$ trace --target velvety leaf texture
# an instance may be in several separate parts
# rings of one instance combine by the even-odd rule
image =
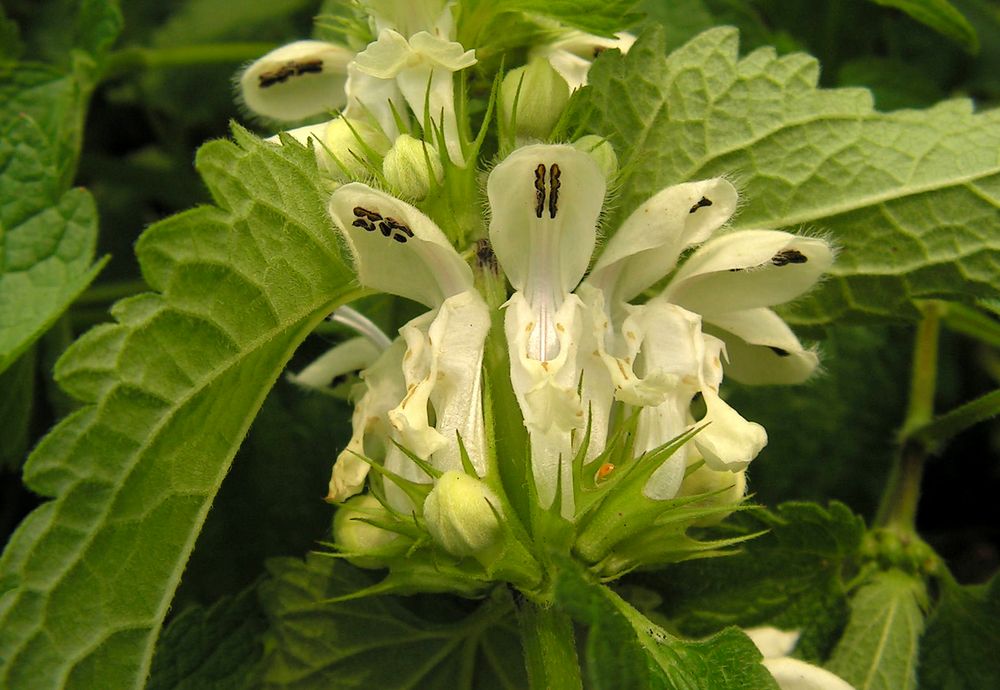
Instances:
[[[1000,577],[995,576],[988,584],[976,586],[960,586],[953,582],[946,583],[937,607],[927,622],[927,629],[921,641],[919,677],[919,687],[925,690],[971,690],[1000,687],[1000,657],[997,653],[1000,648]]]
[[[976,32],[969,22],[955,6],[947,0],[871,0],[877,4],[898,9],[909,15],[915,20],[919,21],[963,45],[968,49],[974,51],[978,49],[979,43]]]
[[[723,27],[705,32],[665,58],[661,32],[649,30],[625,57],[609,54],[598,59],[590,73],[591,129],[610,137],[622,152],[623,176],[616,217],[619,221],[644,200],[666,185],[724,174],[739,186],[744,202],[733,228],[786,228],[829,237],[841,250],[828,279],[787,313],[798,323],[822,324],[840,317],[915,318],[914,299],[933,296],[996,296],[1000,280],[1000,109],[975,114],[970,100],[947,101],[925,111],[874,112],[870,93],[862,89],[816,89],[819,67],[815,59],[799,53],[779,57],[768,47],[739,58],[737,31]]]
[[[276,559],[268,565],[273,578],[261,586],[261,597],[270,622],[263,671],[263,687],[296,690],[355,688],[374,688],[446,690],[519,690],[527,685],[511,602],[488,601],[464,618],[446,622],[428,620],[403,606],[395,597],[374,597],[334,604],[326,600],[360,590],[376,581],[370,574],[327,556],[312,554],[304,561],[290,558]],[[439,612],[450,608],[450,602],[439,599],[434,606]]]
[[[765,625],[802,631],[796,654],[812,661],[822,661],[847,619],[847,595],[840,574],[844,561],[857,553],[863,533],[863,521],[842,504],[832,503],[827,509],[812,503],[786,503],[771,511],[762,510],[729,518],[744,533],[765,530],[769,533],[744,543],[738,555],[714,559],[696,560],[675,565],[661,572],[636,576],[636,582],[659,593],[664,603],[662,611],[684,632],[695,635],[710,634],[730,625],[745,627]]]
[[[116,323],[96,327],[69,348],[56,369],[61,385],[86,404],[51,431],[28,460],[23,477],[33,491],[53,498],[29,515],[10,540],[0,562],[0,686],[42,688],[139,688],[147,675],[156,637],[183,569],[219,485],[261,402],[296,346],[331,309],[348,297],[352,274],[341,258],[313,153],[298,146],[275,147],[237,129],[238,143],[215,141],[201,148],[196,162],[217,204],[183,213],[152,226],[136,246],[145,281],[156,291],[119,302],[112,311]]]
[[[922,580],[897,570],[892,570],[875,574],[852,596],[850,621],[827,666],[832,671],[855,686],[859,690],[912,690],[918,686],[916,677],[919,639],[924,627],[923,608],[926,596]]]
[[[552,18],[583,31],[600,35],[611,36],[617,31],[633,23],[642,16],[632,12],[637,0],[513,0],[505,4],[507,8],[520,10],[530,14],[537,14]]]
[[[739,630],[727,629],[705,640],[687,641],[670,635],[643,615],[606,586],[592,581],[568,561],[561,569],[557,590],[557,601],[587,626],[585,665],[592,687],[598,690],[646,690],[650,688],[669,690],[765,690],[778,687],[760,661],[762,657],[752,642]]]
[[[37,123],[25,116],[14,118],[0,133],[0,372],[5,369],[41,335],[95,276],[100,267],[92,264],[97,234],[96,212],[91,195],[80,188],[62,192],[58,158],[46,135]]]
[[[225,597],[208,609],[198,606],[190,607],[174,618],[164,632],[158,644],[146,690],[245,690],[252,687],[257,678],[258,663],[263,653],[261,637],[266,627],[266,620],[257,602],[256,587],[252,587],[234,597]]]

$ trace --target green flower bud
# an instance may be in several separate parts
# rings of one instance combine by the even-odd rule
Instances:
[[[406,134],[402,134],[397,138],[383,160],[383,173],[391,189],[399,195],[418,200],[424,199],[430,191],[432,184],[440,183],[443,178],[443,171],[438,152],[433,146]]]
[[[497,543],[500,536],[500,526],[494,511],[497,501],[490,490],[479,480],[459,471],[448,471],[439,478],[436,485],[426,498],[423,511],[428,530],[434,539],[448,552],[459,557],[478,555]]]
[[[590,155],[604,174],[606,179],[611,179],[618,173],[618,161],[616,153],[610,143],[603,137],[595,135],[585,135],[571,144],[574,148]]]
[[[380,156],[384,156],[391,146],[390,141],[380,129],[362,120],[340,117],[328,122],[323,134],[323,146],[317,146],[317,154],[332,177],[338,179],[363,178],[369,175],[365,161],[370,161],[369,150]],[[331,159],[331,153],[337,160]]]
[[[534,58],[525,66],[513,70],[506,75],[502,83],[500,96],[502,115],[508,125],[513,124],[516,135],[540,139],[547,138],[565,108],[570,96],[570,89],[566,82],[550,65],[544,58]],[[515,117],[515,97],[517,101]]]
[[[745,470],[734,472],[726,470],[718,471],[710,469],[707,464],[703,464],[683,480],[678,496],[691,496],[699,494],[713,494],[696,504],[705,508],[735,506],[742,500],[746,490]],[[721,510],[717,513],[694,522],[699,526],[710,526],[718,523],[731,513],[731,511]],[[688,464],[701,461],[699,456],[692,454]]]
[[[363,494],[351,498],[339,507],[334,517],[333,526],[334,540],[347,556],[346,560],[358,567],[375,569],[385,567],[386,563],[387,547],[399,538],[399,534],[377,527],[366,520],[388,519],[389,514],[376,498],[369,494]]]

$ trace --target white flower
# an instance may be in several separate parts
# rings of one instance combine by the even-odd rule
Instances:
[[[617,49],[626,54],[636,40],[635,36],[627,32],[618,32],[614,38],[607,38],[577,31],[570,31],[554,42],[537,47],[531,51],[532,56],[544,57],[567,83],[572,91],[587,84],[587,76],[593,60],[603,51],[609,49]]]
[[[347,66],[354,57],[354,52],[343,46],[321,41],[304,40],[291,43],[273,50],[251,64],[240,76],[239,85],[244,103],[252,112],[281,121],[297,121],[317,114],[341,108],[346,104],[345,86],[347,79]]]
[[[781,690],[854,690],[853,686],[831,672],[822,668],[788,656],[797,644],[800,634],[795,631],[784,631],[771,627],[759,627],[744,630],[764,656],[763,664],[775,679]]]
[[[471,269],[448,242],[441,230],[416,208],[361,183],[350,183],[335,190],[328,208],[354,256],[359,281],[366,287],[410,298],[431,308],[399,329],[401,337],[362,375],[368,390],[355,408],[353,438],[334,466],[330,499],[339,501],[359,491],[367,474],[367,463],[356,456],[364,454],[406,479],[425,483],[431,480],[392,440],[442,471],[462,469],[457,436],[461,437],[474,467],[482,475],[486,470],[481,371],[484,342],[490,323],[488,308],[473,286]],[[387,481],[386,492],[391,504],[398,509],[411,509],[406,498]]]
[[[452,74],[476,63],[474,51],[465,51],[460,44],[421,30],[408,38],[393,29],[385,28],[378,34],[378,39],[356,56],[354,64],[359,72],[380,80],[393,80],[410,108],[422,123],[443,130],[446,147],[453,162],[464,165],[457,119],[455,112]],[[430,123],[425,122],[424,111],[429,115]]]
[[[628,303],[670,273],[684,250],[705,241],[728,220],[736,207],[737,193],[730,183],[720,178],[666,187],[635,210],[611,239],[580,292],[599,324],[598,340],[615,384],[617,398],[627,402],[646,396],[639,420],[640,450],[653,448],[672,439],[687,423],[688,403],[693,392],[702,394],[707,411],[702,421],[710,423],[692,441],[711,469],[741,471],[767,443],[764,428],[743,419],[717,394],[723,376],[722,358],[727,357],[726,372],[746,383],[796,383],[808,377],[818,363],[814,353],[805,349],[787,326],[769,307],[794,298],[812,286],[832,262],[832,252],[824,241],[776,231],[757,230],[729,233],[703,244],[676,272],[664,290],[641,306]],[[652,479],[646,495],[666,499],[676,492],[685,467],[683,451],[676,454]],[[679,340],[649,328],[670,313],[677,315],[678,308],[687,315],[689,339]],[[683,359],[700,362],[696,380],[665,380]]]
[[[596,163],[587,154],[568,146],[534,145],[519,149],[494,168],[488,179],[487,189],[492,215],[489,232],[494,251],[515,292],[507,304],[505,327],[510,350],[512,382],[530,435],[533,473],[541,505],[551,505],[562,466],[562,513],[573,514],[572,474],[573,432],[587,425],[578,390],[581,374],[577,352],[584,332],[582,302],[572,292],[586,271],[596,242],[596,225],[604,199],[605,180]]]

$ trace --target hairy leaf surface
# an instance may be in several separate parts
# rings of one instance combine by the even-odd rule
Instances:
[[[859,690],[914,690],[917,682],[916,676],[919,640],[924,627],[923,608],[926,596],[922,581],[897,569],[876,574],[852,596],[850,621],[827,666],[832,671],[855,686]]]
[[[55,498],[34,511],[12,536],[0,564],[0,686],[42,688],[139,688],[145,680],[158,631],[194,542],[230,462],[266,394],[298,343],[331,309],[350,295],[351,272],[342,260],[325,204],[327,195],[311,152],[293,144],[278,148],[237,129],[239,145],[219,140],[201,148],[196,162],[218,206],[196,208],[158,223],[145,233],[136,247],[145,280],[156,291],[119,302],[112,311],[117,323],[98,326],[75,343],[60,361],[56,374],[64,388],[87,405],[58,425],[37,448],[25,466],[25,482],[37,493]]]
[[[1000,656],[996,653],[1000,646],[1000,577],[994,576],[988,584],[973,586],[961,586],[953,581],[946,581],[937,607],[927,622],[927,629],[921,641],[919,677],[919,686],[927,690],[973,690],[1000,686]]]
[[[778,687],[769,673],[760,663],[761,654],[750,640],[739,630],[727,629],[707,639],[696,641],[685,641],[667,633],[605,585],[593,582],[574,565],[567,560],[561,568],[557,589],[557,602],[567,608],[575,618],[588,625],[585,664],[592,687],[601,690],[644,690],[651,688],[678,690],[764,690]]]
[[[833,503],[827,508],[812,503],[785,503],[773,511],[757,510],[730,518],[730,524],[746,533],[768,530],[767,534],[742,544],[740,554],[724,558],[696,560],[675,565],[661,572],[637,576],[636,581],[659,594],[663,602],[662,610],[683,632],[694,635],[710,634],[732,625],[747,627],[763,625],[800,630],[802,634],[795,652],[811,661],[824,659],[847,619],[847,595],[840,575],[845,561],[855,555],[860,545],[864,527],[862,520],[842,504]]]
[[[739,58],[737,33],[730,28],[709,30],[665,58],[661,33],[652,30],[625,56],[602,56],[591,71],[592,129],[611,137],[622,153],[623,175],[616,219],[620,220],[665,185],[722,175],[739,185],[745,205],[734,221],[734,228],[786,228],[828,236],[841,250],[828,280],[788,312],[799,323],[822,324],[839,317],[916,318],[913,300],[934,295],[966,298],[996,296],[1000,283],[1000,110],[974,113],[970,100],[947,101],[925,111],[874,112],[870,92],[862,89],[816,89],[819,67],[815,59],[799,53],[779,57],[768,47]]]
[[[414,613],[394,597],[374,597],[337,603],[327,601],[368,587],[375,581],[367,573],[335,559],[313,554],[304,561],[289,558],[275,559],[268,566],[273,578],[262,585],[261,596],[271,625],[265,640],[264,687],[288,690],[322,688],[416,688],[431,690],[518,690],[527,686],[513,612],[508,601],[488,601],[462,619],[439,622],[445,612],[451,612],[454,603],[438,596],[434,605],[437,620]]]

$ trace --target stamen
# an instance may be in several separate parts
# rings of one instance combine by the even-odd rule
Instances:
[[[797,250],[793,249],[788,249],[777,253],[771,260],[771,263],[775,266],[779,267],[791,264],[805,264],[809,259],[803,254]]]
[[[539,164],[535,170],[535,178],[534,187],[536,191],[536,197],[535,212],[537,218],[541,218],[544,207],[546,190],[545,189],[545,175],[546,169],[544,164]]]
[[[384,217],[377,212],[358,206],[353,208],[353,214],[358,218],[351,225],[362,228],[369,232],[374,232],[377,226],[382,235],[387,238],[391,238],[400,243],[406,243],[409,238],[413,238],[414,234],[408,226],[391,217]]]
[[[690,208],[689,213],[693,214],[694,213],[701,208],[706,207],[712,206],[713,202],[706,197],[702,197]]]
[[[771,351],[775,354],[780,357],[788,357],[791,353],[784,349],[773,346],[768,346]]]
[[[478,267],[495,275],[499,275],[500,270],[497,258],[488,239],[482,238],[476,241],[475,254]]]
[[[388,348],[391,344],[390,338],[375,324],[365,316],[353,308],[346,306],[341,306],[329,315],[329,320],[345,325],[365,337],[381,350]]]
[[[258,78],[258,83],[260,88],[267,88],[273,85],[286,82],[290,77],[313,73],[317,74],[322,73],[323,67],[322,60],[310,60],[301,62],[290,61],[273,70],[261,73]]]
[[[558,196],[558,192],[561,186],[560,180],[561,172],[558,164],[552,164],[550,168],[550,176],[549,211],[550,219],[555,219],[557,212]]]

